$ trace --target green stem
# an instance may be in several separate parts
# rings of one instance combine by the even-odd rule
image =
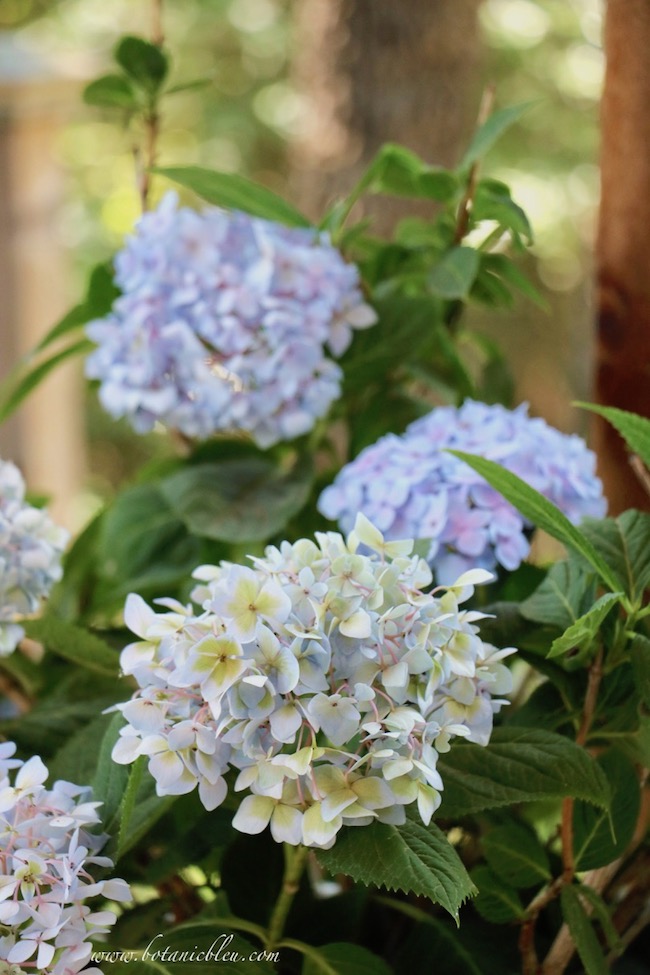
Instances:
[[[267,933],[267,948],[272,949],[281,938],[289,911],[295,896],[299,889],[302,876],[309,852],[307,848],[301,845],[295,847],[285,844],[284,848],[285,856],[285,867],[281,890],[270,917]]]

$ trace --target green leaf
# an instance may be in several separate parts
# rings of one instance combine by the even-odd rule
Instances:
[[[164,479],[160,484],[160,490],[174,512],[194,535],[231,542],[248,542],[266,540],[283,528],[294,514],[302,509],[310,495],[312,476],[309,466],[300,459],[286,470],[267,457],[255,457],[226,460],[220,463],[197,464],[189,466]]]
[[[572,559],[555,563],[534,593],[520,604],[519,611],[524,618],[536,622],[553,626],[565,630],[581,616],[586,607],[592,604],[595,596],[595,588],[593,579],[577,561]]]
[[[166,89],[165,94],[167,96],[184,92],[200,90],[211,86],[213,82],[211,78],[200,78],[174,85]]]
[[[119,42],[114,52],[115,60],[132,79],[148,91],[155,93],[160,87],[166,78],[169,68],[169,61],[168,57],[159,46],[139,37],[133,36],[125,36]]]
[[[478,889],[478,893],[473,902],[473,906],[482,917],[492,923],[503,924],[522,919],[525,914],[524,908],[519,895],[513,887],[498,876],[487,866],[482,865],[475,868],[471,873],[471,878]]]
[[[28,636],[44,644],[46,648],[61,657],[92,671],[117,678],[119,674],[119,654],[95,634],[62,619],[51,615],[46,615],[38,619],[28,620],[23,624]]]
[[[138,107],[137,97],[129,80],[121,75],[111,74],[99,78],[87,85],[83,92],[83,99],[86,104],[97,107],[106,108],[115,108],[133,110]]]
[[[268,189],[237,174],[219,172],[199,167],[176,167],[172,168],[155,168],[151,170],[191,190],[207,202],[215,205],[242,211],[266,219],[276,221],[294,227],[311,227],[309,220],[289,203]]]
[[[69,358],[91,351],[94,347],[90,341],[85,339],[76,342],[48,358],[27,371],[9,394],[0,404],[0,423],[5,421],[21,404],[32,391],[46,378],[53,369]]]
[[[579,956],[585,968],[586,975],[607,975],[609,967],[606,961],[590,919],[580,898],[580,888],[576,886],[565,886],[561,892],[561,902],[563,915],[573,938]]]
[[[510,286],[522,294],[543,310],[548,311],[549,307],[548,303],[529,279],[514,263],[510,258],[503,254],[490,254],[482,256],[482,264],[493,273],[497,274]]]
[[[145,756],[140,755],[131,766],[128,781],[120,804],[119,817],[118,850],[122,851],[127,847],[129,839],[129,830],[136,805],[136,799],[142,780],[146,760]]]
[[[528,102],[517,105],[507,107],[493,113],[481,127],[476,132],[459,166],[460,171],[468,169],[486,154],[499,139],[505,131],[518,121],[532,106],[534,102]]]
[[[114,282],[112,265],[103,263],[93,268],[89,276],[84,302],[72,309],[44,336],[36,347],[35,352],[41,352],[59,338],[73,330],[80,328],[92,319],[104,316],[109,313],[115,300],[121,294]]]
[[[128,783],[129,775],[129,767],[115,763],[111,755],[114,746],[120,737],[119,732],[125,726],[125,721],[121,713],[115,713],[103,737],[101,745],[96,769],[92,784],[94,801],[102,801],[101,814],[103,823],[110,836],[117,833],[119,822],[119,812],[123,796]]]
[[[623,437],[633,453],[637,454],[646,466],[650,468],[650,419],[621,409],[579,402],[575,405],[600,415],[609,421]]]
[[[529,521],[581,555],[590,564],[610,590],[617,593],[622,587],[620,581],[586,536],[568,520],[556,506],[512,472],[485,458],[455,450],[448,451],[465,462],[484,478],[522,513]]]
[[[392,969],[379,957],[361,946],[347,942],[343,943],[334,943],[314,948],[310,947],[309,953],[306,957],[302,969],[302,975],[391,975]]]
[[[613,922],[608,905],[603,898],[591,887],[584,883],[578,888],[581,897],[588,902],[589,906],[593,909],[593,914],[600,924],[607,941],[608,945],[611,949],[618,949],[623,947],[621,938]]]
[[[551,874],[548,856],[544,848],[531,830],[515,822],[511,822],[507,825],[493,828],[482,838],[482,844],[487,862],[493,872],[515,888],[524,888],[539,884],[549,879]]]
[[[582,532],[603,559],[622,581],[621,586],[633,602],[639,602],[646,588],[650,585],[650,514],[634,510],[628,510],[615,519],[609,518],[600,520],[586,519],[581,526]]]
[[[51,780],[62,779],[72,782],[82,784],[91,782],[95,773],[102,740],[112,719],[112,715],[100,714],[76,732],[63,744],[48,763]]]
[[[127,971],[133,975],[213,975],[216,970],[222,968],[232,975],[274,975],[276,969],[265,957],[265,949],[253,945],[237,934],[219,930],[218,925],[212,920],[192,922],[157,934],[148,947],[146,957],[129,962]]]
[[[412,152],[401,145],[387,144],[381,148],[362,179],[360,184],[367,192],[418,198],[428,198],[443,202],[450,201],[458,191],[460,183],[456,174],[443,168],[430,166]]]
[[[474,888],[460,859],[444,834],[433,823],[428,828],[412,819],[398,828],[376,822],[362,829],[347,827],[339,835],[335,844],[329,851],[318,851],[317,856],[322,865],[332,873],[343,873],[364,884],[415,893],[442,905],[457,921],[460,905],[474,893]]]
[[[512,198],[508,186],[496,180],[481,180],[477,186],[473,201],[471,213],[472,223],[478,223],[484,220],[496,221],[503,227],[523,236],[532,244],[532,229],[524,211]],[[514,269],[515,265],[504,255],[485,255],[504,259],[492,263],[495,268],[504,263]],[[520,275],[527,287],[535,291],[525,277]],[[541,297],[535,292],[537,298],[541,301]]]
[[[594,603],[590,610],[572,623],[562,635],[553,641],[548,657],[552,658],[562,656],[572,650],[588,650],[593,644],[600,630],[602,623],[614,605],[618,604],[623,595],[621,592],[604,594]]]
[[[474,248],[458,246],[451,249],[443,256],[441,260],[430,272],[427,279],[429,289],[437,296],[446,300],[463,299],[467,297],[479,271],[480,259],[478,252]]]
[[[612,795],[611,805],[608,813],[578,801],[574,805],[573,827],[574,831],[574,854],[577,869],[581,871],[594,869],[608,864],[623,854],[633,835],[640,809],[640,788],[634,766],[624,755],[616,751],[607,751],[597,759],[609,782]]]
[[[608,808],[610,794],[607,779],[598,765],[584,750],[565,737],[546,731],[507,726],[494,730],[490,743],[486,747],[459,741],[449,753],[440,756],[439,768],[444,784],[443,800],[440,812],[440,817],[457,818],[487,809],[542,799],[557,799],[569,796],[583,799],[602,808]]]

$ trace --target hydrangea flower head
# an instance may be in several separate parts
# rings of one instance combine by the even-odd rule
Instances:
[[[110,911],[93,911],[84,902],[99,895],[114,900],[129,901],[131,897],[128,884],[118,879],[95,882],[91,874],[92,867],[105,868],[113,865],[109,859],[97,855],[106,838],[87,831],[99,822],[97,808],[101,803],[91,801],[90,790],[59,780],[50,788],[45,787],[49,772],[38,755],[24,762],[14,758],[15,746],[12,742],[0,743],[0,957],[10,965],[25,966],[26,971],[36,970],[47,975],[72,975],[79,972],[102,974],[98,968],[87,968],[92,948],[89,938],[107,932],[117,917]]]
[[[34,508],[25,501],[25,485],[19,470],[13,463],[0,461],[0,657],[10,654],[25,634],[18,620],[35,612],[53,585],[62,575],[61,559],[69,534],[53,523],[46,511]]]
[[[443,785],[437,766],[438,753],[446,751],[455,737],[486,745],[494,717],[511,687],[510,672],[501,660],[514,650],[499,650],[481,641],[476,624],[483,615],[460,608],[475,586],[492,577],[481,569],[466,573],[450,587],[428,591],[433,576],[425,561],[412,554],[412,541],[387,541],[362,514],[347,539],[336,532],[270,547],[248,568],[226,563],[198,567],[192,599],[201,609],[161,599],[165,612],[156,612],[135,595],[128,597],[124,620],[139,639],[122,650],[122,671],[134,676],[140,688],[131,700],[118,706],[127,722],[113,751],[113,760],[126,764],[145,754],[160,795],[187,793],[197,787],[204,806],[212,810],[226,799],[228,773],[234,773],[234,792],[246,792],[232,823],[242,832],[257,833],[269,826],[276,841],[325,848],[332,845],[341,826],[405,822],[405,806],[415,801],[426,824],[441,801]]]
[[[427,560],[443,585],[475,565],[492,571],[499,564],[509,570],[516,569],[529,552],[528,524],[515,508],[466,464],[447,452],[451,448],[486,457],[518,475],[552,502],[576,525],[586,516],[601,517],[607,512],[601,482],[595,473],[595,456],[579,436],[562,434],[541,419],[529,417],[526,403],[512,411],[500,406],[467,401],[460,408],[442,407],[413,422],[402,436],[388,433],[342,469],[332,484],[322,494],[317,507],[327,517],[338,521],[343,531],[351,529],[357,512],[362,511],[389,539],[407,537],[431,540]]]
[[[246,431],[262,448],[307,433],[340,393],[341,370],[332,357],[339,357],[349,345],[353,329],[373,325],[376,313],[362,300],[357,269],[346,262],[323,234],[307,229],[293,229],[241,213],[208,208],[201,213],[179,207],[174,193],[166,195],[157,211],[143,215],[136,231],[116,258],[116,281],[122,291],[109,317],[89,324],[87,331],[98,347],[87,360],[87,376],[100,380],[100,399],[107,412],[116,417],[126,416],[139,433],[152,429],[156,420],[191,437],[204,438],[216,432]]]

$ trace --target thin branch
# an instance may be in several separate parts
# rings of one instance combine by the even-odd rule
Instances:
[[[466,189],[459,208],[454,237],[454,243],[459,244],[467,234],[472,205],[477,185],[480,167],[480,163],[477,159],[470,168]],[[496,86],[492,84],[485,89],[481,100],[477,121],[477,127],[482,126],[490,116],[494,103]]]
[[[650,472],[639,456],[636,453],[629,456],[629,462],[633,471],[646,493],[650,496]]]

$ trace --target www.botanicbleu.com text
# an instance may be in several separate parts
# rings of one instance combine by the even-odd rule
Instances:
[[[146,961],[171,963],[206,962],[227,963],[248,961],[277,963],[279,959],[279,952],[264,949],[254,950],[247,954],[242,953],[230,947],[234,938],[233,934],[222,934],[215,938],[208,947],[195,946],[185,949],[164,945],[164,935],[160,933],[155,936],[144,949],[110,949],[93,951],[91,961],[95,963],[114,964]]]

